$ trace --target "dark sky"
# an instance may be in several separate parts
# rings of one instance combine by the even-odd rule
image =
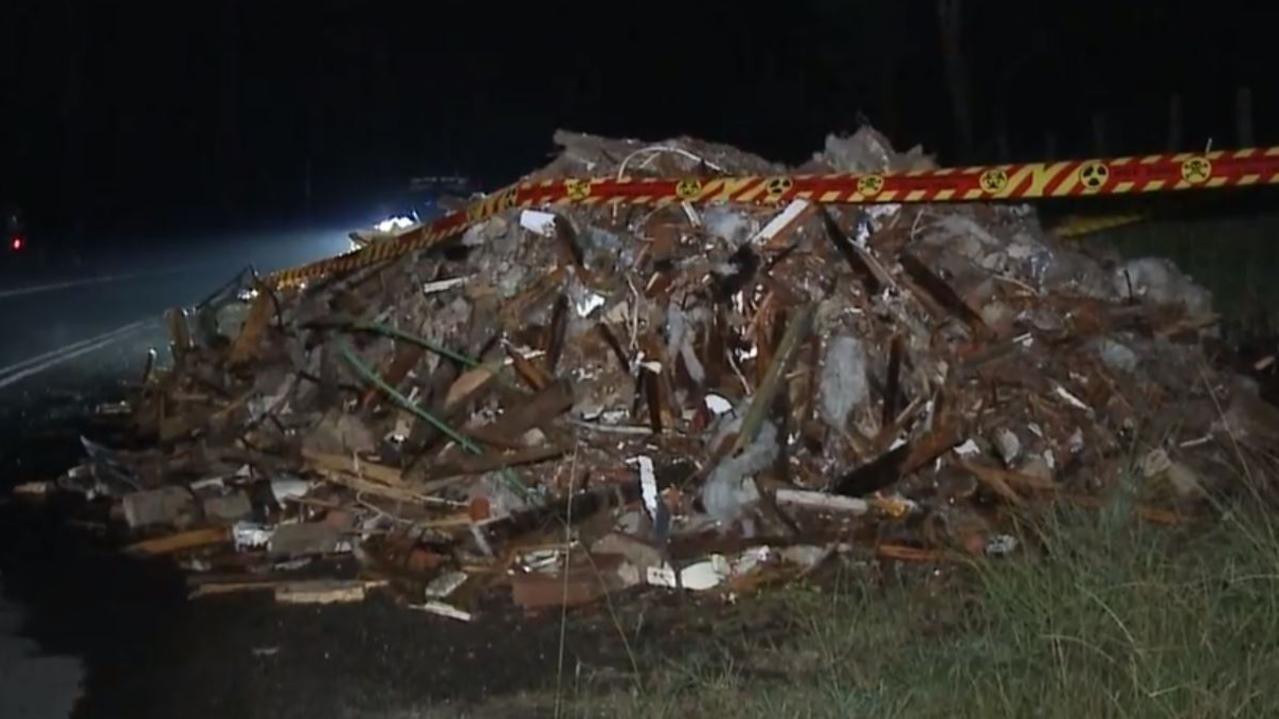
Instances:
[[[1048,3],[963,0],[962,49],[971,89],[975,142],[970,158],[962,158],[950,100],[935,0],[793,0],[754,7],[743,2],[523,3],[424,1],[401,4],[353,0],[180,2],[61,0],[7,0],[0,11],[0,204],[23,206],[31,224],[60,232],[108,232],[237,226],[363,211],[396,194],[414,174],[462,173],[486,188],[505,183],[544,160],[555,127],[655,139],[685,133],[733,143],[782,160],[799,161],[820,145],[826,130],[854,130],[860,112],[904,145],[920,142],[946,160],[997,158],[1002,127],[1010,159],[1039,159],[1052,132],[1061,156],[1093,151],[1092,113],[1105,112],[1106,150],[1117,153],[1164,149],[1171,92],[1184,95],[1186,146],[1233,145],[1235,87],[1252,87],[1257,142],[1279,142],[1279,90],[1275,90],[1277,3],[1076,1]]]

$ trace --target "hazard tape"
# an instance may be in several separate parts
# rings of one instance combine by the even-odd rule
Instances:
[[[343,255],[275,273],[267,279],[279,287],[293,286],[365,267],[432,246],[500,212],[513,208],[573,205],[633,205],[659,207],[678,202],[773,204],[799,199],[830,204],[935,203],[1101,196],[1279,184],[1279,147],[1052,162],[994,165],[879,174],[855,173],[699,178],[573,178],[519,183],[492,194],[461,210],[398,236]]]

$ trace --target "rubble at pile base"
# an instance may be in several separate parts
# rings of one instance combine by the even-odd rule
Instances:
[[[837,554],[853,552],[909,561],[1018,552],[1017,513],[1061,501],[1095,507],[1117,494],[1134,498],[1141,517],[1171,523],[1196,513],[1213,493],[1231,491],[1239,461],[1266,462],[1279,437],[1279,411],[1257,398],[1244,381],[1211,370],[1203,346],[1215,323],[1208,295],[1164,260],[1104,264],[1046,235],[1028,206],[986,204],[825,206],[798,201],[789,206],[694,205],[517,207],[472,227],[448,245],[284,293],[244,280],[194,312],[170,315],[174,366],[153,372],[132,406],[131,422],[152,449],[120,452],[88,443],[89,460],[60,479],[60,487],[108,498],[139,537],[133,552],[171,556],[190,572],[193,596],[262,588],[289,602],[350,601],[387,586],[417,609],[468,620],[486,593],[507,592],[525,608],[586,603],[627,588],[735,592],[805,574]],[[531,178],[619,174],[635,176],[778,172],[780,167],[728,147],[680,139],[653,145],[561,133],[564,154]],[[913,169],[932,162],[919,154],[897,155],[877,133],[867,130],[831,139],[804,171]]]

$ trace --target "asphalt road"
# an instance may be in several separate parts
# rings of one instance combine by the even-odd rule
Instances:
[[[91,538],[67,533],[55,511],[30,513],[9,498],[9,487],[27,481],[49,479],[78,460],[77,434],[84,430],[96,402],[117,396],[124,381],[138,378],[148,347],[163,349],[166,340],[161,315],[168,308],[195,304],[250,264],[262,272],[345,250],[344,232],[308,231],[197,239],[183,247],[167,243],[152,253],[118,257],[104,251],[96,258],[59,268],[42,265],[28,271],[12,257],[0,275],[0,465],[0,715],[3,719],[68,717],[79,696],[94,683],[92,655],[103,652],[99,645],[103,608],[122,617],[132,612],[135,620],[155,609],[128,595],[95,607],[94,585],[110,581],[102,572],[139,571],[96,555]],[[85,710],[83,701],[77,715],[112,716],[116,710]],[[153,587],[157,582],[140,580],[139,586]],[[118,708],[118,699],[105,702]]]
[[[0,501],[11,505],[0,509],[3,567],[0,577],[0,718],[69,717],[86,679],[86,666],[80,654],[45,645],[31,638],[36,578],[43,564],[54,559],[43,542],[57,539],[55,526],[29,523],[7,496],[9,485],[47,478],[75,460],[73,437],[69,423],[89,412],[94,398],[103,396],[103,389],[135,372],[148,346],[164,341],[161,326],[154,318],[167,306],[193,301],[193,289],[209,280],[201,270],[185,270],[99,281],[92,277],[69,280],[70,286],[26,284],[0,292],[0,315],[5,316],[4,341],[0,348],[0,425],[6,434],[0,445]]]
[[[0,273],[0,317],[5,317],[0,336],[0,390],[6,370],[13,365],[144,320],[156,320],[168,307],[195,304],[248,266],[266,272],[344,251],[349,246],[341,230],[313,230],[192,239],[184,245],[158,242],[151,253],[136,251],[118,255],[103,250],[97,257],[58,269],[44,266],[26,268],[12,257]]]

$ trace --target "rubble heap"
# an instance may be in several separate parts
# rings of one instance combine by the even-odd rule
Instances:
[[[509,210],[470,228],[451,244],[282,294],[245,279],[190,315],[172,314],[173,367],[154,371],[131,407],[136,432],[154,446],[126,453],[89,444],[90,459],[63,478],[61,486],[108,497],[140,538],[133,551],[174,556],[189,570],[194,594],[272,587],[281,601],[331,601],[360,598],[371,585],[390,584],[413,606],[465,620],[489,591],[506,586],[524,607],[584,603],[631,586],[739,590],[805,573],[837,552],[868,552],[903,561],[1018,551],[1013,519],[1022,508],[1066,500],[1092,507],[1120,492],[1152,521],[1178,522],[1235,477],[1238,459],[1263,453],[1279,439],[1277,413],[1241,381],[1210,369],[1203,346],[1215,323],[1208,294],[1162,259],[1104,263],[1045,235],[1030,207],[1002,204],[827,206],[798,201],[789,206],[577,205]],[[654,145],[559,132],[560,156],[528,179],[628,174],[637,177],[785,172],[783,168],[733,148],[681,138]],[[865,128],[852,137],[834,137],[800,172],[911,170],[931,166],[919,151],[899,155],[876,132]]]

